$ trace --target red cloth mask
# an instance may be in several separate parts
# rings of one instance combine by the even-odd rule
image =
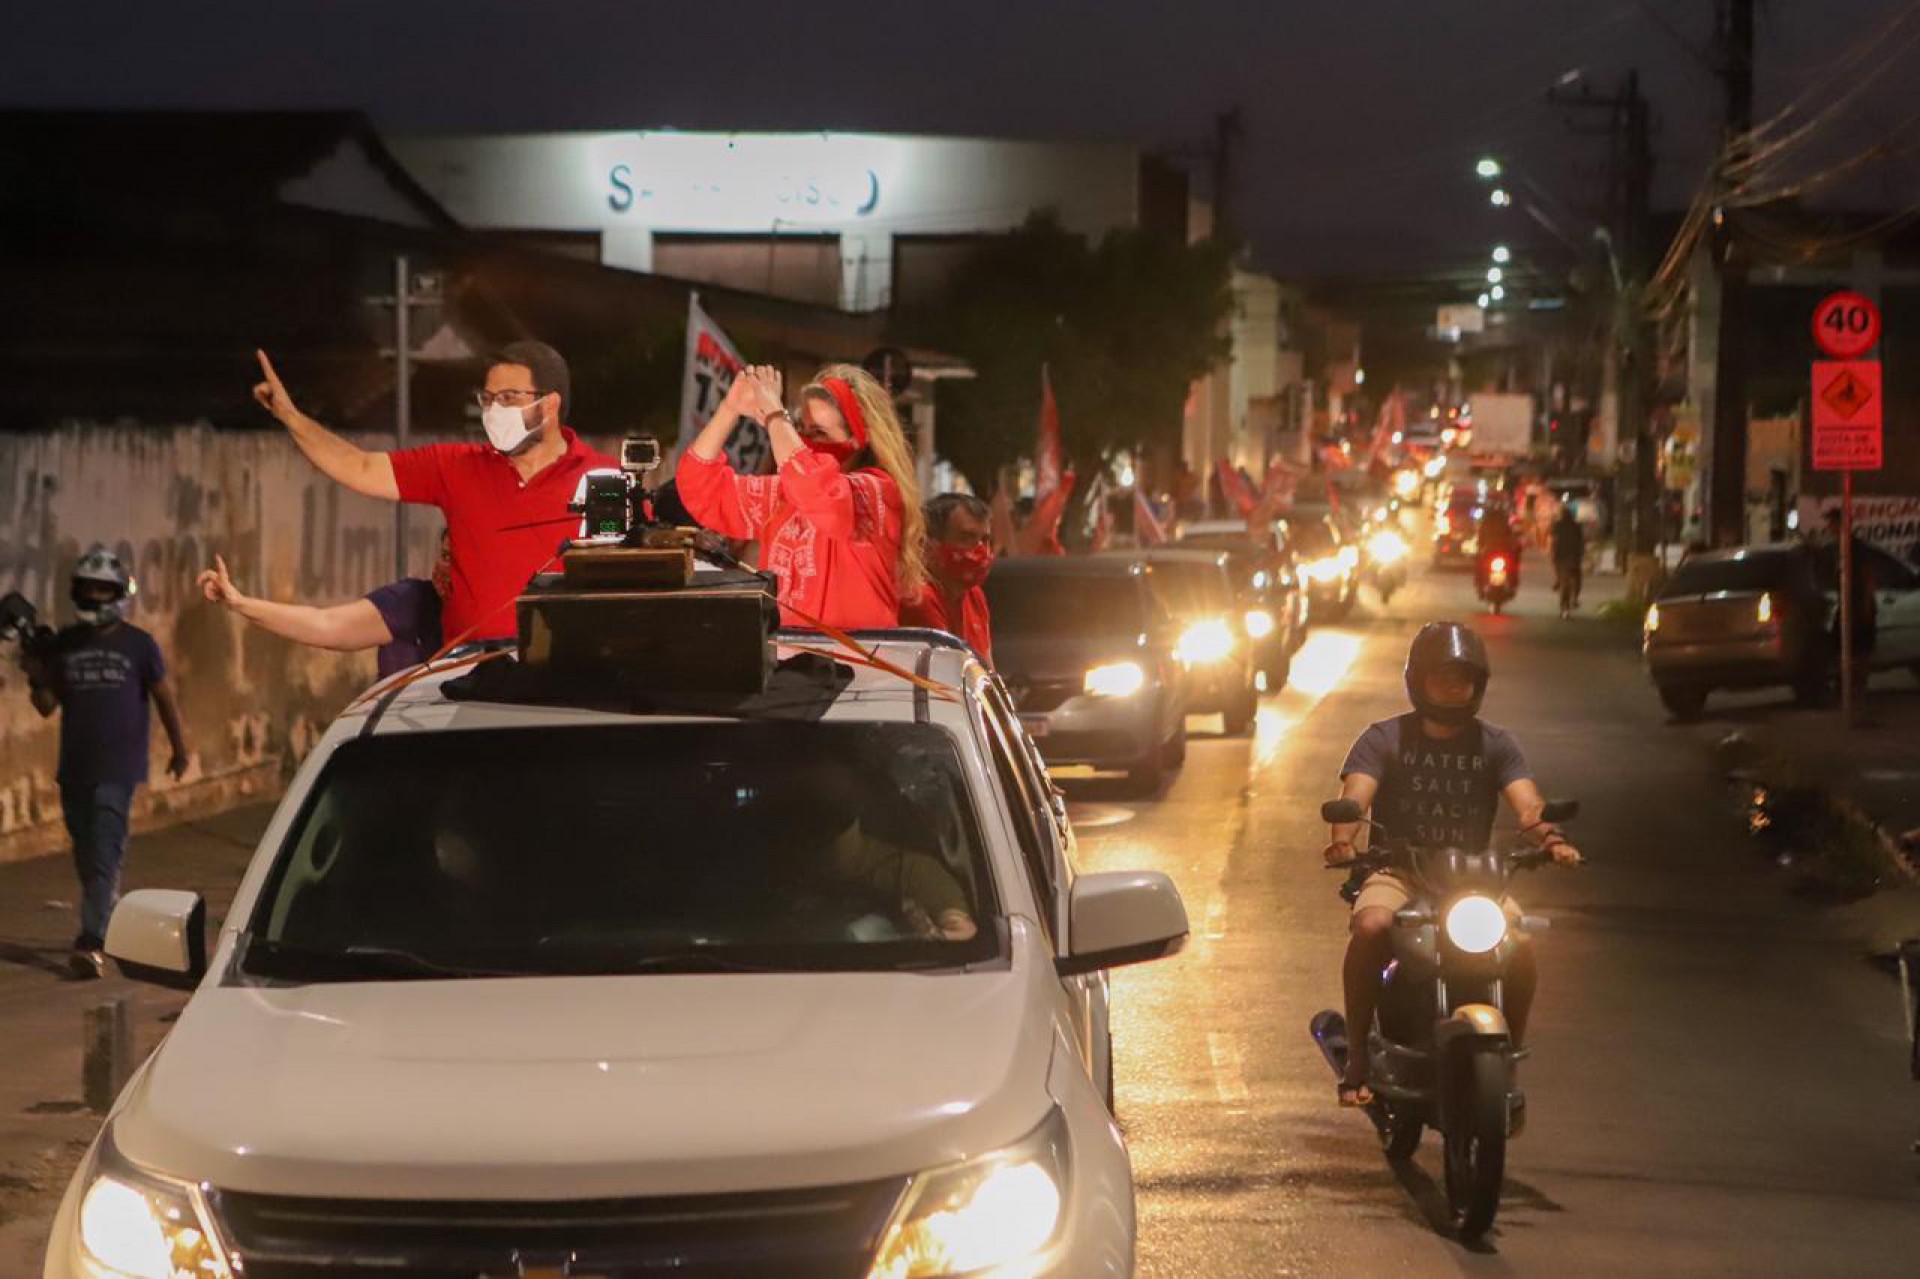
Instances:
[[[990,572],[994,557],[993,547],[985,542],[965,551],[942,542],[935,547],[936,559],[944,576],[967,590],[983,584]]]

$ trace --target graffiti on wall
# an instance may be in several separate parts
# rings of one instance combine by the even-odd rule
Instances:
[[[19,590],[55,625],[70,621],[67,576],[78,553],[96,540],[115,548],[136,575],[140,590],[131,620],[156,636],[174,676],[193,759],[188,776],[176,783],[158,770],[138,801],[135,818],[146,822],[225,808],[248,797],[270,797],[336,712],[373,678],[372,657],[310,650],[265,634],[199,598],[194,579],[220,553],[245,591],[277,599],[323,604],[355,598],[395,575],[395,507],[349,493],[316,474],[281,432],[221,433],[202,426],[165,429],[77,424],[54,432],[0,436],[0,591]],[[63,843],[54,773],[59,725],[34,713],[10,651],[0,659],[0,861],[49,851]],[[426,575],[440,522],[429,512],[409,519],[406,558],[410,570]]]

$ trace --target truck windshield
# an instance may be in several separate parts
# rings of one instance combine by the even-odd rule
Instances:
[[[468,976],[927,968],[965,964],[998,954],[992,889],[954,742],[931,725],[730,722],[399,734],[346,743],[331,758],[281,849],[244,938],[244,972],[297,981]]]

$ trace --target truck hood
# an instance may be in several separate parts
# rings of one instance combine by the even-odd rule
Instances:
[[[311,1196],[553,1199],[638,1196],[832,1184],[897,1175],[969,1156],[1015,1140],[1044,1116],[1053,1034],[1019,930],[1028,961],[997,971],[945,974],[736,974],[206,987],[194,999],[114,1118],[114,1141],[128,1158],[158,1171],[238,1190]]]

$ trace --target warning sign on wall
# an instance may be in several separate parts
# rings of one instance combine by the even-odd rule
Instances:
[[[1878,470],[1883,465],[1881,371],[1880,361],[1815,361],[1812,376],[1812,464],[1815,470]]]

